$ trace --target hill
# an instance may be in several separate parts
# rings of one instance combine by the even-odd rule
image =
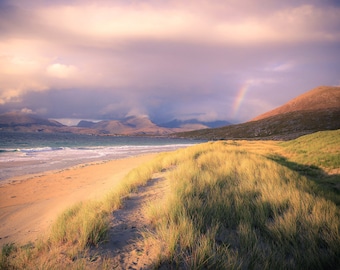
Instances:
[[[28,127],[36,125],[38,125],[56,127],[62,127],[63,125],[57,121],[45,119],[37,116],[36,115],[19,113],[14,112],[11,112],[0,115],[0,128],[11,127],[15,127],[24,126]]]
[[[312,111],[316,112],[321,111],[326,111],[339,110],[340,104],[340,87],[334,87],[320,86],[309,91],[293,99],[282,106],[270,111],[260,115],[250,121],[254,121],[263,119],[274,116],[291,112],[304,111]]]
[[[58,122],[54,120],[45,119],[33,114],[27,114],[16,112],[11,112],[0,115],[0,130],[11,131],[28,132],[33,131],[37,132],[48,131],[54,131],[63,129],[65,126]]]
[[[206,129],[189,132],[175,134],[175,136],[199,139],[207,139],[211,140],[222,139],[271,139],[284,140],[293,139],[303,135],[312,133],[318,131],[340,129],[340,87],[322,86],[311,90],[297,97],[283,105],[273,110],[263,114],[245,123],[218,128],[210,129]]]

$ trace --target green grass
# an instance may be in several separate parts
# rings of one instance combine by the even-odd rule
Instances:
[[[82,202],[70,208],[61,215],[52,227],[49,237],[25,246],[5,245],[2,249],[0,260],[0,269],[85,269],[89,248],[97,246],[106,239],[111,213],[122,206],[124,198],[149,180],[155,172],[167,169],[167,178],[171,185],[171,192],[165,197],[163,202],[148,206],[147,214],[155,231],[144,233],[145,242],[159,247],[157,267],[196,269],[332,269],[340,265],[340,244],[339,177],[339,130],[312,134],[289,142],[255,141],[225,141],[205,143],[173,152],[160,154],[152,161],[130,172],[126,177],[119,188],[108,193],[102,200]],[[110,269],[110,260],[104,260],[103,267]]]
[[[291,154],[290,160],[302,164],[309,165],[313,165],[327,170],[336,169],[340,169],[340,130],[333,131],[326,131],[314,133],[313,135],[307,135],[291,141],[285,142],[279,144],[284,147],[287,152]]]
[[[311,135],[307,135],[291,141],[278,143],[286,153],[279,155],[272,155],[271,158],[282,165],[287,167],[307,177],[310,181],[314,182],[318,192],[328,199],[331,200],[340,206],[340,130],[336,130],[334,131],[329,131],[317,132]]]

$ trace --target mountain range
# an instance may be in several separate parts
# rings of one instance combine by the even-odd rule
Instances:
[[[10,112],[0,115],[0,131],[29,132],[51,132],[74,133],[81,134],[104,135],[136,135],[165,136],[177,132],[189,131],[199,129],[228,124],[226,121],[204,122],[200,122],[196,120],[188,120],[186,121],[174,120],[168,123],[161,125],[157,125],[150,120],[147,116],[131,116],[118,120],[107,120],[96,122],[81,120],[77,126],[66,126],[55,120],[45,119],[33,114],[26,114],[18,112]]]
[[[311,90],[295,98],[283,105],[273,110],[269,111],[254,118],[247,122],[233,125],[225,121],[205,122],[201,122],[195,119],[187,120],[174,120],[167,123],[157,125],[150,120],[147,116],[130,116],[120,120],[109,120],[94,122],[83,120],[79,122],[77,126],[66,126],[54,120],[42,118],[36,115],[15,112],[11,112],[0,115],[0,131],[37,132],[56,132],[101,135],[129,135],[162,136],[183,137],[197,139],[206,139],[210,140],[223,139],[291,139],[310,133],[321,130],[340,129],[340,87],[322,86]]]
[[[84,121],[80,121],[77,126],[79,128],[86,128],[93,129],[97,131],[101,134],[111,134],[134,135],[166,135],[174,132],[174,130],[167,128],[163,128],[158,126],[154,123],[146,116],[130,116],[120,120],[107,120],[98,122]]]
[[[323,130],[331,130],[340,129],[340,87],[326,86],[320,86],[309,91],[291,100],[285,104],[275,109],[260,115],[245,123],[210,129],[199,130],[176,134],[176,137],[184,137],[188,138],[213,140],[220,139],[273,139],[284,140],[293,139],[303,135]]]

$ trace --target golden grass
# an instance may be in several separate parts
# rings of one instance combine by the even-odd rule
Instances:
[[[304,177],[265,157],[261,149],[260,154],[247,152],[244,147],[236,147],[224,142],[204,144],[186,149],[183,153],[183,159],[168,176],[172,184],[171,194],[162,207],[151,206],[151,219],[157,233],[149,235],[162,244],[159,263],[177,268],[198,269],[205,268],[228,269],[236,268],[297,269],[315,269],[333,267],[339,263],[340,249],[339,212],[335,204],[314,193],[313,184]]]
[[[157,159],[129,172],[120,185],[110,192],[100,200],[94,200],[82,202],[74,205],[67,209],[60,215],[52,226],[50,233],[47,237],[39,239],[35,244],[31,243],[24,246],[19,247],[12,244],[3,246],[0,256],[0,269],[84,269],[86,266],[86,261],[88,254],[88,249],[99,244],[104,241],[109,227],[109,223],[112,212],[122,207],[124,198],[128,196],[130,192],[136,190],[138,186],[145,185],[155,172],[161,170],[161,165]]]
[[[304,164],[299,164],[299,155],[317,152],[317,146],[308,146],[307,140],[325,146],[322,134],[317,134],[318,139],[308,137],[300,139],[306,146],[301,146],[299,151],[291,152],[298,140],[288,143],[245,141],[226,141],[205,143],[173,152],[160,154],[151,162],[131,171],[118,189],[110,192],[101,200],[84,202],[71,207],[60,216],[52,228],[50,236],[36,243],[23,246],[7,245],[3,247],[0,259],[0,269],[85,269],[88,247],[99,245],[105,238],[108,227],[110,213],[122,206],[124,198],[139,186],[145,184],[157,172],[168,169],[167,177],[171,184],[171,190],[162,203],[148,205],[146,212],[155,231],[144,232],[145,244],[159,247],[155,267],[194,269],[216,268],[214,269],[332,269],[340,264],[340,215],[339,208],[335,203],[339,197],[333,191],[320,189],[322,174],[314,174],[309,169],[315,159],[310,159]],[[110,258],[103,260],[102,269],[110,269]],[[333,150],[338,143],[336,139],[325,145]],[[330,160],[336,161],[337,152],[329,150]],[[326,171],[329,163],[323,163],[323,167]],[[320,183],[311,181],[311,175]],[[327,133],[324,138],[335,134]]]
[[[340,166],[340,130],[336,130],[332,131],[317,132],[311,136],[303,136],[295,140],[286,142],[279,143],[285,150],[290,160],[297,163],[307,165],[313,165],[319,167],[327,172],[335,169],[339,170]]]

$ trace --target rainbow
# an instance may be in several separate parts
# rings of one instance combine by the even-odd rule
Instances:
[[[233,118],[237,114],[240,107],[249,88],[249,84],[247,81],[238,91],[237,95],[234,101],[232,109],[232,114]]]

